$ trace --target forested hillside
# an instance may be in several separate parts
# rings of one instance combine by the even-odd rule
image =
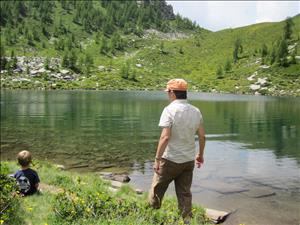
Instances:
[[[156,89],[162,88],[166,80],[173,77],[183,77],[191,83],[190,88],[196,91],[203,91],[281,95],[300,95],[299,82],[299,39],[300,15],[279,23],[271,23],[259,24],[236,29],[229,29],[217,32],[211,32],[202,28],[189,20],[179,15],[174,15],[172,7],[164,1],[153,0],[133,1],[112,1],[108,0],[90,1],[1,1],[0,23],[1,27],[1,88],[72,89]]]

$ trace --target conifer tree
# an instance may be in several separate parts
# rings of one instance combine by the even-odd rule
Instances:
[[[288,65],[287,57],[288,53],[288,47],[287,43],[285,39],[282,39],[280,42],[278,51],[277,60],[278,64],[281,66],[287,67]]]
[[[3,44],[1,44],[0,47],[0,69],[3,70],[5,69],[7,64],[7,60],[5,54],[5,49]]]
[[[284,39],[288,40],[291,39],[292,36],[294,23],[291,17],[289,17],[285,20],[284,33]]]
[[[89,75],[94,64],[94,62],[92,57],[88,52],[85,56],[85,61],[84,61],[85,63],[86,73]]]
[[[235,64],[238,60],[239,58],[239,53],[242,53],[243,49],[241,42],[241,41],[238,37],[238,40],[237,38],[234,44],[233,59]]]
[[[217,79],[219,79],[223,78],[223,70],[222,66],[219,66],[217,69],[216,73],[217,77]]]
[[[232,68],[231,62],[228,58],[225,64],[224,69],[226,72],[230,72]]]

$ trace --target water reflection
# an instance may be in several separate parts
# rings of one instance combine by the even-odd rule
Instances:
[[[67,164],[72,161],[71,165],[85,162],[93,170],[98,168],[105,167],[104,162],[108,162],[110,166],[120,166],[130,168],[137,162],[142,164],[146,160],[151,160],[155,151],[159,130],[157,125],[161,111],[167,103],[167,99],[164,93],[156,92],[114,92],[68,91],[3,91],[1,93],[1,151],[4,156],[10,157],[23,148],[28,148],[42,158],[51,158]],[[196,94],[191,92],[190,97],[192,103],[200,108],[204,116],[208,138],[212,140],[228,140],[248,144],[251,149],[270,149],[279,157],[290,157],[299,160],[300,156],[300,138],[299,129],[300,119],[299,115],[300,109],[299,98],[280,98],[245,96]],[[93,168],[93,164],[100,165]]]

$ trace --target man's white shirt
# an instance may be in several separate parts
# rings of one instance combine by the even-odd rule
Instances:
[[[164,128],[171,128],[171,136],[169,140],[168,144],[162,157],[168,160],[172,161],[176,163],[182,163],[195,160],[195,147],[196,149],[195,140],[195,136],[196,132],[203,123],[203,119],[200,110],[187,102],[187,100],[177,99],[170,103],[167,107],[165,107],[161,115],[159,123],[159,127]]]

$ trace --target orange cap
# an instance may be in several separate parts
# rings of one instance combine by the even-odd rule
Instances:
[[[165,91],[174,90],[182,91],[186,91],[188,86],[187,82],[183,79],[172,79],[168,81]]]

